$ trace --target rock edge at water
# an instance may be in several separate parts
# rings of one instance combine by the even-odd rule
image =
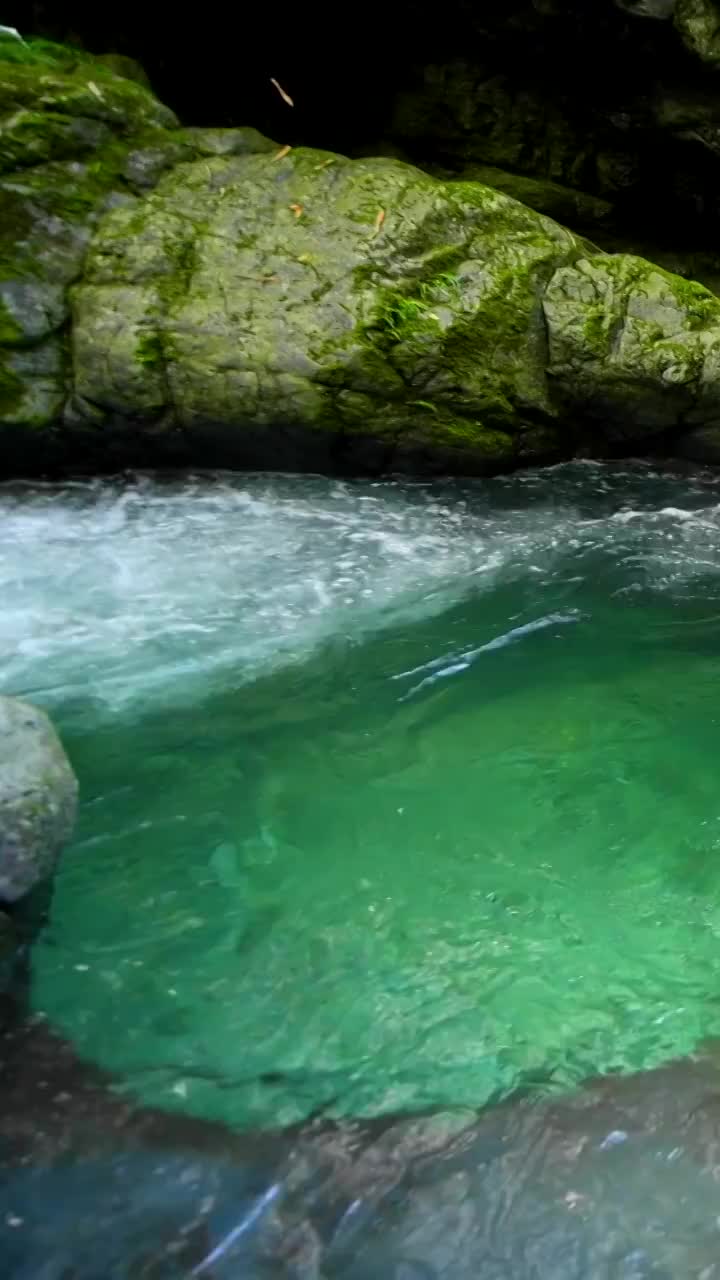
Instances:
[[[52,875],[60,852],[72,833],[77,807],[77,781],[57,734],[45,713],[21,700],[0,696],[0,904],[13,904]],[[0,952],[4,950],[3,939],[11,946],[12,933],[0,915]]]

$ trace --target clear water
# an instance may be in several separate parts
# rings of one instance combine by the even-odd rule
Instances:
[[[594,1071],[651,1067],[720,1033],[720,510],[713,478],[579,464],[487,482],[418,485],[281,477],[186,476],[0,489],[0,632],[3,691],[28,694],[53,710],[81,778],[83,805],[77,839],[62,862],[49,926],[34,953],[33,1001],[80,1049],[147,1101],[244,1126],[289,1122],[313,1112],[368,1114],[493,1099],[522,1083],[562,1090]]]

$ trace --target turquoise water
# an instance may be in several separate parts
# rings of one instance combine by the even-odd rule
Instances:
[[[81,779],[83,804],[77,839],[63,859],[49,925],[34,953],[33,1003],[79,1047],[147,1101],[240,1125],[287,1123],[313,1112],[367,1114],[494,1099],[520,1084],[561,1090],[596,1071],[650,1067],[720,1032],[720,510],[712,478],[580,464],[488,482],[428,486],[265,476],[143,477],[110,483],[0,488],[0,578],[5,691],[28,693],[54,711]]]

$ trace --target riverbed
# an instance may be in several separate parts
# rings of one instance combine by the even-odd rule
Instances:
[[[276,1128],[319,1116],[333,1120],[496,1104],[522,1091],[541,1098],[571,1093],[590,1075],[653,1069],[720,1035],[720,700],[720,508],[715,477],[636,464],[575,464],[491,480],[420,483],[264,475],[131,475],[113,480],[0,486],[1,691],[27,696],[52,712],[82,783],[78,835],[62,861],[47,926],[33,949],[31,1009],[142,1103],[244,1130]]]

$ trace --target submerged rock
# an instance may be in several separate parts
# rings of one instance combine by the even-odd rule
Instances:
[[[236,1134],[197,1120],[137,1107],[102,1075],[79,1061],[40,1019],[8,1030],[0,1040],[0,1238],[4,1280],[43,1275],[45,1280],[154,1277],[265,1280],[270,1276],[299,1280],[431,1280],[435,1278],[506,1280],[666,1280],[717,1275],[716,1153],[720,1128],[716,1062],[712,1056],[691,1058],[647,1073],[601,1078],[564,1097],[517,1098],[484,1110],[311,1124],[282,1132]]]
[[[76,816],[77,781],[57,735],[46,715],[35,707],[16,699],[0,697],[0,902],[13,903],[25,895],[36,885],[51,875],[62,847],[70,837]]]

